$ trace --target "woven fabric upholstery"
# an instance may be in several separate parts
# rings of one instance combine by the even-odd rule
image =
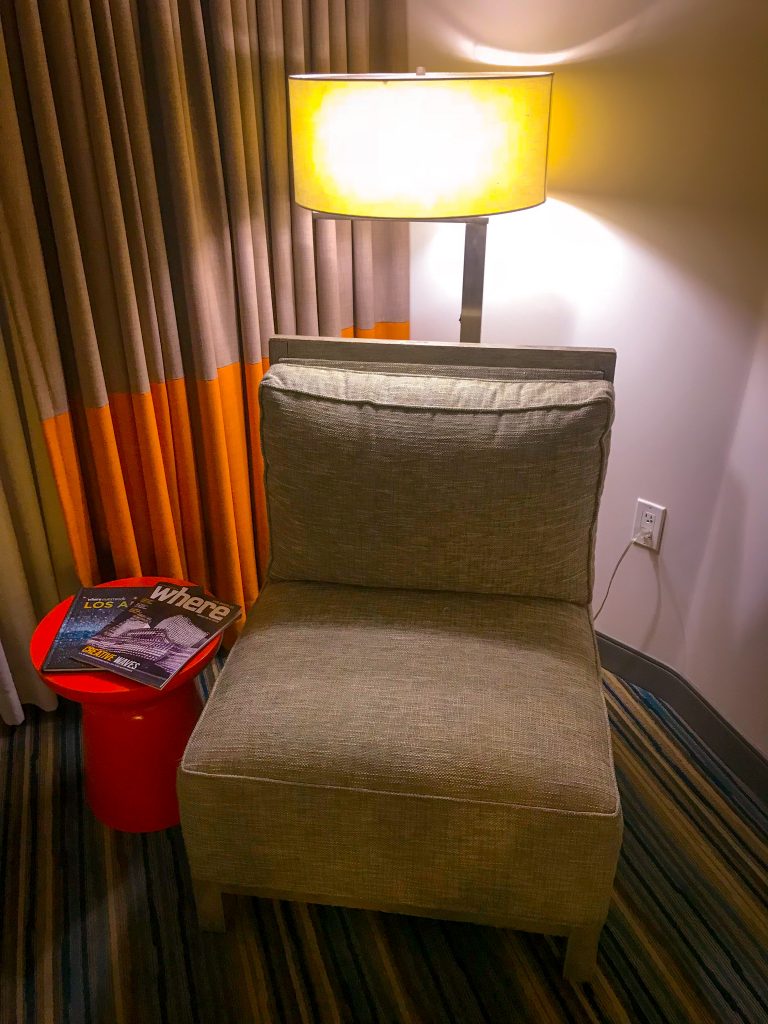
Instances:
[[[193,875],[225,886],[251,886],[297,897],[394,909],[418,908],[501,922],[512,920],[575,926],[600,920],[606,912],[621,833],[621,819],[593,636],[587,611],[574,605],[538,599],[361,588],[315,583],[270,583],[261,595],[204,711],[185,754],[179,776],[182,821]]]
[[[272,555],[269,577],[276,580],[323,581],[358,585],[547,597],[586,605],[591,598],[594,531],[605,466],[613,407],[612,385],[602,380],[522,381],[364,371],[278,363],[261,383],[262,429]]]

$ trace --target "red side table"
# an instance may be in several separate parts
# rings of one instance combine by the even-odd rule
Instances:
[[[31,660],[42,679],[59,695],[82,704],[82,716],[86,797],[97,819],[114,829],[129,832],[151,832],[179,824],[179,811],[176,790],[176,773],[187,742],[199,716],[202,704],[193,680],[216,654],[222,637],[214,638],[160,691],[109,672],[88,670],[70,673],[42,673],[41,665],[73,599],[68,597],[49,612],[34,631],[30,647]],[[159,582],[192,585],[186,581],[153,576],[119,579],[99,586],[152,586]]]

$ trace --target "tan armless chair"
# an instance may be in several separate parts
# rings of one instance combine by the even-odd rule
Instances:
[[[261,384],[262,437],[271,539],[269,578],[226,664],[187,748],[178,776],[182,823],[203,928],[224,928],[223,891],[466,920],[568,936],[565,976],[579,982],[594,971],[598,937],[608,909],[623,829],[591,615],[594,534],[613,414],[613,353],[599,350],[522,350],[275,338],[270,370]]]

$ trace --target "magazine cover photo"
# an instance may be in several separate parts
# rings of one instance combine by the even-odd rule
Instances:
[[[202,647],[238,618],[239,606],[223,602],[206,594],[201,588],[158,584],[152,592],[140,598],[95,635],[83,646],[77,656],[80,661],[104,668],[159,689],[163,687]]]

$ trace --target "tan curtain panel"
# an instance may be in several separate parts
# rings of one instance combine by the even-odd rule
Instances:
[[[15,0],[0,0],[3,50],[0,54],[0,266],[13,345],[22,353],[39,411],[79,579],[86,584],[105,578],[155,573],[190,579],[247,608],[255,598],[266,560],[267,534],[263,508],[256,391],[263,372],[271,333],[408,337],[407,226],[318,222],[291,202],[286,75],[293,72],[404,69],[405,19],[402,0]]]
[[[62,515],[39,422],[25,370],[11,347],[4,297],[0,288],[0,489],[0,718],[8,724],[19,724],[23,719],[22,703],[30,702],[48,710],[56,706],[56,697],[39,679],[29,660],[29,645],[33,630],[43,614],[77,584]]]

